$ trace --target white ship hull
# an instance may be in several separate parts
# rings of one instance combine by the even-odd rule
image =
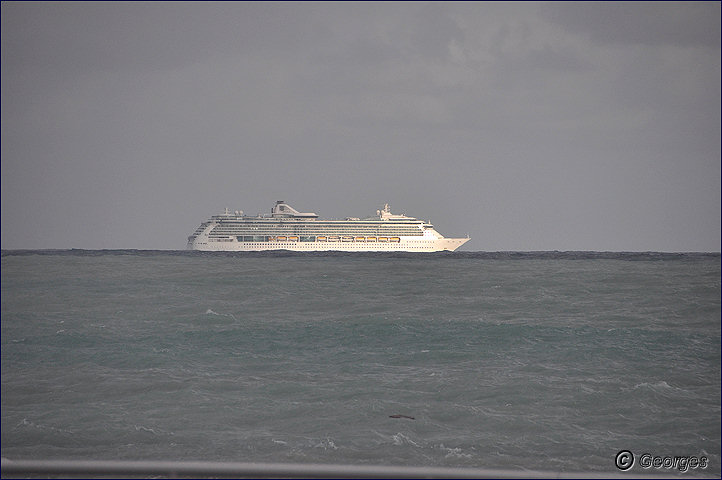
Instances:
[[[429,252],[454,251],[469,240],[469,238],[446,238],[434,229],[431,224],[405,215],[393,215],[386,204],[384,210],[377,211],[378,217],[365,219],[351,218],[341,221],[317,221],[317,215],[310,213],[299,213],[280,200],[269,216],[248,217],[239,212],[233,215],[228,212],[215,216],[202,224],[188,239],[187,248],[192,250],[238,252],[283,250],[305,252],[328,251],[359,252]]]
[[[367,252],[389,252],[393,251],[412,252],[429,252],[454,251],[469,240],[469,238],[440,238],[398,237],[398,241],[389,242],[344,241],[340,239],[336,241],[317,241],[311,242],[289,241],[262,242],[257,243],[251,242],[239,242],[233,238],[225,241],[211,241],[207,238],[199,237],[188,243],[188,249],[204,251],[259,251],[284,250],[305,252],[322,251]]]

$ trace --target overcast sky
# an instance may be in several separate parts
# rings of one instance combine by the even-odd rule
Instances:
[[[327,218],[371,215],[387,201],[395,212],[430,220],[444,236],[472,236],[462,250],[720,251],[720,91],[720,2],[565,3],[326,3],[51,3],[2,1],[2,248],[181,249],[200,222],[227,208],[267,214],[277,199]]]

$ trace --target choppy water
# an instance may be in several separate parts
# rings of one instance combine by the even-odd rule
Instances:
[[[708,469],[689,471],[684,475],[720,475],[720,254],[507,253],[403,254],[205,254],[196,252],[62,251],[54,252],[2,252],[2,457],[21,459],[134,459],[333,463],[618,472],[613,459],[620,450],[659,455],[708,457]]]

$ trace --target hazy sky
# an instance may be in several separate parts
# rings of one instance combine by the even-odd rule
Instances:
[[[181,249],[200,222],[226,207],[265,214],[279,198],[301,211],[312,211],[324,218],[371,215],[387,201],[396,212],[431,220],[444,236],[472,236],[463,251],[526,250],[720,251],[720,109],[720,2],[562,3],[251,3],[51,3],[1,2],[2,32],[2,248]]]

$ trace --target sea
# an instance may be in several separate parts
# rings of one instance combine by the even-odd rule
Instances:
[[[498,469],[512,471],[620,473],[619,452],[636,459],[629,473],[680,476],[720,476],[721,261],[719,253],[509,252],[400,253],[222,253],[126,250],[2,250],[1,280],[2,458],[13,460],[137,460],[290,463]]]

